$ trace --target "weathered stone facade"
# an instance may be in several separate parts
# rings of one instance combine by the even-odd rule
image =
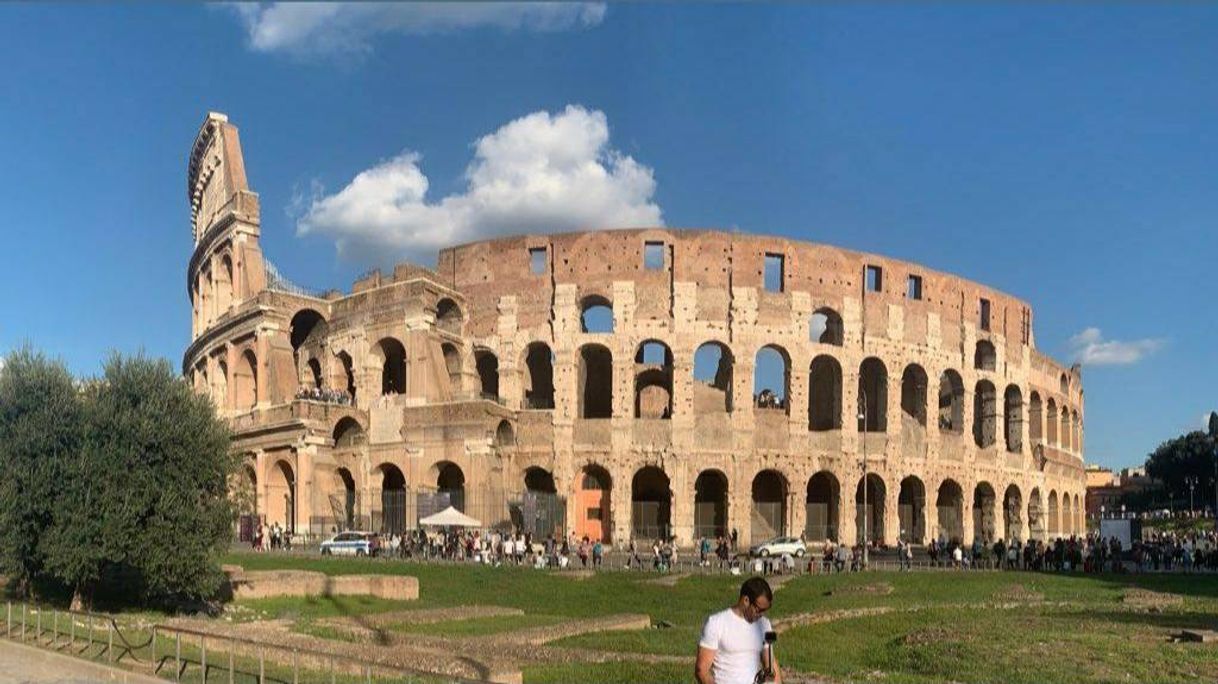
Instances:
[[[339,523],[336,500],[357,501],[360,524],[377,526],[386,489],[552,490],[565,499],[566,529],[615,542],[670,531],[680,542],[737,529],[742,542],[771,533],[855,542],[866,516],[869,538],[892,544],[900,534],[924,542],[933,537],[1044,538],[1083,530],[1082,376],[1036,351],[1029,305],[990,288],[907,262],[784,238],[706,230],[640,229],[510,237],[444,249],[434,271],[408,264],[360,278],[349,294],[308,295],[284,283],[262,260],[257,199],[246,183],[237,130],[221,115],[209,115],[196,141],[188,170],[195,244],[187,275],[195,332],[182,366],[199,391],[209,393],[234,428],[234,448],[246,455],[259,515],[302,532],[323,533]],[[351,405],[294,398],[302,386],[353,394]],[[862,507],[864,453],[869,474],[868,508]]]

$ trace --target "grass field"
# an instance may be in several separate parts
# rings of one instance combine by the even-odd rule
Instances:
[[[1173,682],[1218,680],[1218,645],[1178,643],[1171,638],[1185,628],[1218,628],[1218,576],[1095,576],[994,572],[874,573],[794,578],[777,591],[771,616],[782,632],[776,652],[790,674],[835,681],[925,682]],[[402,620],[385,627],[395,632],[451,637],[460,648],[497,647],[493,641],[515,630],[559,625],[575,619],[625,613],[644,613],[669,627],[635,631],[597,632],[553,641],[547,654],[563,653],[563,658],[521,656],[525,682],[595,681],[600,682],[691,681],[692,657],[703,618],[733,601],[741,578],[711,575],[683,577],[673,586],[658,585],[653,574],[614,572],[581,579],[525,569],[237,554],[225,560],[253,569],[291,568],[317,570],[331,574],[364,573],[411,574],[419,579],[421,599],[410,603],[362,599],[273,599],[243,602],[240,607],[250,619],[288,618],[298,631],[341,639],[316,626],[315,621],[333,616],[476,605],[494,605],[522,609],[526,615],[486,617],[418,624]],[[603,662],[606,652],[619,660]]]

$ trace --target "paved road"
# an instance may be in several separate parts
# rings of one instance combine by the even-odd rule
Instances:
[[[94,684],[100,682],[145,682],[155,681],[150,678],[114,671],[112,677],[108,668],[61,655],[17,644],[0,639],[0,684]]]

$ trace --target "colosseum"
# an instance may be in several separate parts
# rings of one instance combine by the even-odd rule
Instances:
[[[260,519],[313,539],[339,529],[405,530],[429,512],[453,505],[490,526],[514,526],[540,535],[572,533],[612,543],[670,535],[685,546],[698,537],[738,534],[741,544],[776,535],[893,545],[897,540],[1051,538],[1083,531],[1082,376],[1036,350],[1029,304],[991,288],[909,262],[786,238],[715,230],[639,229],[520,235],[442,249],[433,269],[406,263],[359,277],[349,292],[310,293],[284,279],[260,251],[259,201],[247,183],[237,128],[222,114],[207,116],[189,156],[188,189],[194,240],[186,281],[193,312],[192,340],[184,355],[183,372],[231,425],[234,449],[243,456],[243,528]]]

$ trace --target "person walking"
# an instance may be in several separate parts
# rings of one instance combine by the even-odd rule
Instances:
[[[774,631],[770,622],[764,615],[773,605],[773,593],[768,583],[762,577],[753,577],[743,583],[735,604],[708,617],[704,624],[698,646],[695,667],[695,679],[698,684],[752,684],[757,681],[781,683],[781,671],[771,652],[767,662],[762,662],[767,633]]]

